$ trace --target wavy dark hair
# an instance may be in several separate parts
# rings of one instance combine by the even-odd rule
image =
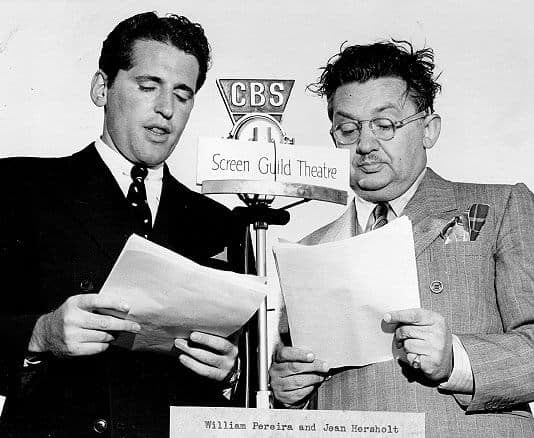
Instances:
[[[146,12],[131,17],[119,23],[104,40],[99,61],[99,67],[107,76],[109,85],[111,86],[119,70],[129,70],[132,66],[132,55],[134,43],[139,40],[154,41],[171,44],[182,51],[195,57],[199,64],[199,72],[195,91],[199,90],[205,81],[207,71],[211,64],[210,47],[201,24],[191,22],[188,18],[173,14],[169,14],[163,17],[159,17],[153,12]]]
[[[366,45],[353,45],[345,47],[341,46],[340,52],[329,59],[326,66],[322,68],[323,72],[317,82],[308,85],[308,89],[321,97],[326,96],[329,102],[338,87],[346,83],[357,82],[363,83],[369,80],[384,77],[396,77],[404,80],[407,86],[406,92],[413,100],[419,111],[427,109],[433,113],[434,99],[437,93],[441,91],[441,85],[436,82],[439,77],[433,78],[434,64],[434,51],[430,48],[425,48],[414,52],[412,44],[407,41],[390,40]],[[331,109],[329,104],[329,117],[331,117]]]

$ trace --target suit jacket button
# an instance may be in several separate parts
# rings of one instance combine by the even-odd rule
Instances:
[[[441,293],[443,290],[443,284],[441,281],[437,280],[433,281],[432,281],[429,287],[430,287],[431,292],[437,294]]]
[[[107,429],[108,425],[107,421],[103,419],[98,419],[93,422],[93,427],[94,431],[100,434],[104,433]]]
[[[90,280],[85,279],[80,281],[80,290],[83,292],[90,292],[94,290],[94,285],[92,281]]]

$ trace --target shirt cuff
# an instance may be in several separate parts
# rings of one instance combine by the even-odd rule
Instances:
[[[24,358],[23,364],[23,368],[26,368],[41,364],[45,359],[46,355],[45,353],[35,353],[27,352]]]
[[[449,378],[446,382],[441,383],[438,387],[440,389],[456,393],[473,394],[474,380],[469,357],[462,343],[456,335],[452,335],[452,345],[454,362],[453,369]]]
[[[232,400],[233,397],[236,391],[241,371],[241,366],[240,359],[241,358],[237,357],[234,367],[230,376],[226,381],[222,390],[223,396],[228,400]]]

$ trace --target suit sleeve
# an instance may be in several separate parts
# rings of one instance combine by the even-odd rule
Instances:
[[[15,197],[13,193],[6,193],[6,190],[2,190],[2,198],[8,208],[3,209],[0,214],[0,289],[2,304],[0,308],[0,341],[2,345],[2,360],[12,359],[22,363],[35,323],[39,316],[38,312],[34,311],[37,271],[35,260],[35,252],[28,248],[29,235],[31,231],[25,228],[25,223],[30,214],[28,209],[22,208],[25,202],[19,197]]]
[[[501,318],[503,330],[502,334],[468,334],[459,336],[470,358],[474,379],[475,391],[472,399],[467,407],[467,412],[506,410],[518,404],[534,401],[534,214],[534,197],[524,184],[517,184],[511,190],[498,229],[494,254],[495,268],[495,283],[496,301]]]

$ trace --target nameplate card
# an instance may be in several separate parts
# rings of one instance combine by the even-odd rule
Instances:
[[[307,184],[341,190],[347,190],[349,186],[350,167],[349,150],[322,147],[306,146],[300,146],[267,142],[199,137],[197,153],[197,185],[207,180],[245,180],[272,181]]]
[[[372,411],[294,410],[189,407],[170,407],[170,438],[188,437],[207,438],[255,438],[318,437],[366,437],[425,438],[425,413],[380,412]]]

